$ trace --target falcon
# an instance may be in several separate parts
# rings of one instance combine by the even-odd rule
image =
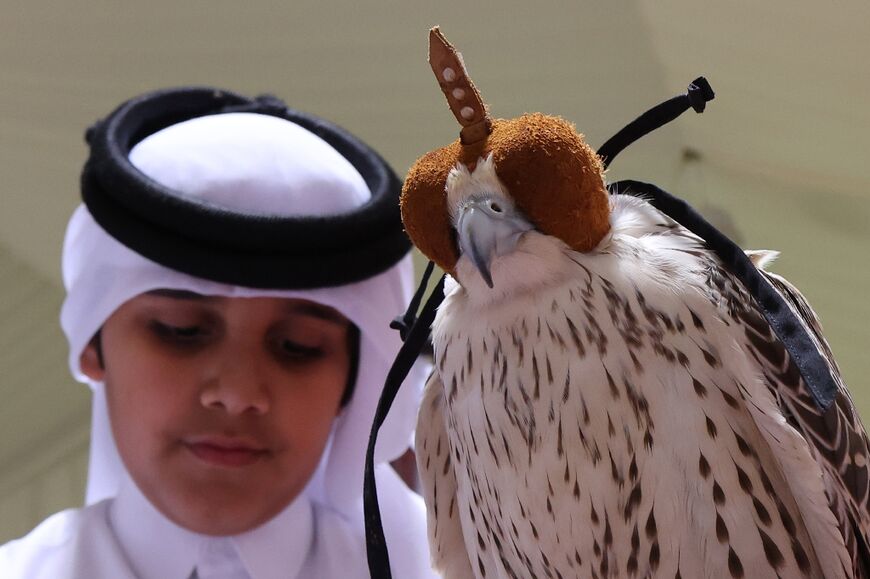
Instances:
[[[754,296],[703,239],[639,196],[607,192],[601,158],[565,119],[533,113],[509,120],[491,119],[454,48],[433,28],[430,37],[430,63],[462,129],[460,140],[421,157],[410,170],[401,198],[405,229],[419,249],[448,273],[444,299],[432,327],[436,367],[426,387],[415,436],[435,568],[447,579],[616,577],[835,578],[868,577],[868,439],[813,311],[794,285],[766,270],[775,253],[750,252],[752,266],[782,299],[832,376],[835,386],[828,408],[820,407],[800,370],[801,361],[786,349]]]

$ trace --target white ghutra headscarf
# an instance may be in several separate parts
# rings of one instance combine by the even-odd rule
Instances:
[[[91,382],[82,372],[78,361],[83,350],[108,317],[127,300],[154,289],[167,288],[220,296],[301,298],[336,308],[357,326],[361,334],[357,380],[352,398],[335,420],[331,437],[319,466],[305,490],[310,499],[336,511],[359,528],[363,529],[362,496],[365,451],[372,420],[385,377],[400,344],[398,333],[389,327],[390,321],[405,310],[414,288],[411,259],[408,254],[392,267],[365,280],[339,286],[308,290],[259,289],[210,281],[167,268],[127,248],[99,226],[85,206],[77,208],[68,227],[63,254],[63,276],[67,293],[60,319],[70,345],[69,362],[73,375],[93,388],[92,434],[86,501],[90,504],[116,495],[126,472],[112,437],[103,384]],[[330,217],[358,208],[369,200],[372,194],[357,169],[324,140],[293,122],[272,116],[243,112],[204,116],[172,125],[145,138],[130,151],[130,162],[149,178],[205,203],[245,214]],[[406,488],[387,463],[408,450],[411,441],[425,368],[420,366],[409,377],[410,384],[401,390],[380,433],[375,457],[381,506],[386,525],[395,529],[425,529],[417,496]],[[396,557],[427,557],[425,530],[417,537],[405,537],[398,543],[408,545],[409,553],[395,552]]]

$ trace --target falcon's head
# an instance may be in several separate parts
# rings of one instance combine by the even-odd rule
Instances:
[[[499,262],[503,261],[514,269],[525,261],[510,259],[536,236],[533,232],[558,238],[570,249],[583,252],[593,250],[609,231],[609,201],[604,182],[602,161],[570,123],[561,118],[539,114],[527,114],[514,119],[490,119],[476,89],[468,78],[460,57],[435,27],[430,34],[430,63],[457,119],[464,126],[459,140],[423,156],[410,168],[401,196],[402,216],[406,231],[420,251],[453,276],[464,286],[482,281],[491,287],[499,284]],[[513,271],[512,275],[524,275],[523,271]]]

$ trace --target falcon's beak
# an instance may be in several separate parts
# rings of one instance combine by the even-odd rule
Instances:
[[[491,195],[474,195],[460,207],[457,221],[458,239],[461,252],[468,257],[477,269],[488,286],[493,288],[493,282],[490,267],[492,260],[512,252],[519,238],[525,232],[534,228],[532,224],[518,211],[512,206]]]

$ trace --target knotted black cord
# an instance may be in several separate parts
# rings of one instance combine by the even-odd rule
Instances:
[[[388,549],[385,540],[378,502],[376,482],[374,470],[374,453],[378,433],[403,382],[417,358],[428,338],[437,308],[443,300],[445,275],[442,275],[407,336],[386,378],[384,388],[375,415],[366,455],[364,482],[364,509],[369,570],[372,579],[392,579]],[[428,274],[416,292],[421,296],[427,284]],[[431,267],[426,271],[431,275]]]
[[[704,77],[698,77],[688,87],[687,93],[672,98],[648,110],[617,133],[603,144],[597,151],[603,162],[605,169],[609,166],[610,162],[624,149],[647,134],[674,120],[691,107],[697,113],[703,113],[706,103],[714,98],[715,94],[707,81]]]

